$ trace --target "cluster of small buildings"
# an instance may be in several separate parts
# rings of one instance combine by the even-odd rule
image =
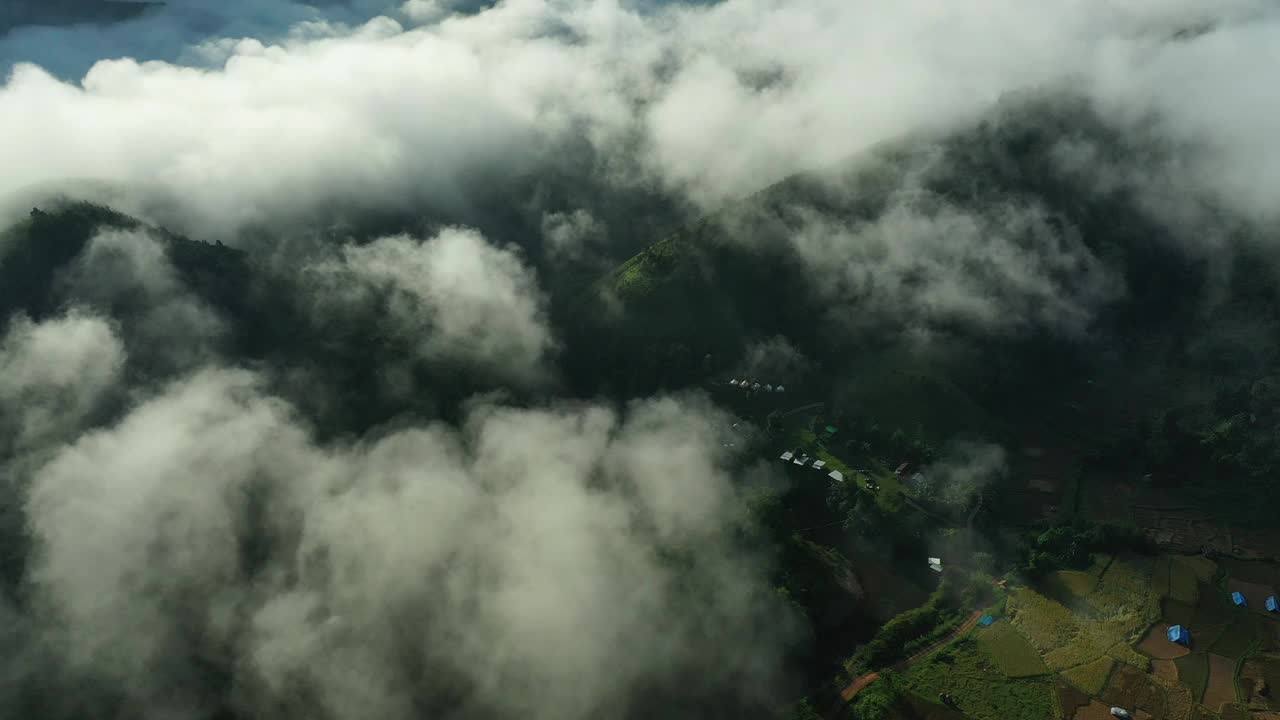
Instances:
[[[746,379],[741,380],[733,379],[728,382],[730,386],[737,387],[747,391],[751,391],[775,393],[785,392],[785,387],[781,384],[776,385],[770,384],[762,384],[757,381]]]
[[[824,473],[827,469],[827,464],[824,460],[813,458],[799,452],[787,451],[780,456],[780,459],[785,462],[790,462],[795,465],[808,468]],[[840,471],[832,469],[825,475],[839,482],[844,482],[844,476]]]

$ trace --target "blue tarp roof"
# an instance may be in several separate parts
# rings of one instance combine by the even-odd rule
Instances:
[[[1278,605],[1277,600],[1275,596],[1268,596],[1265,602],[1265,606],[1266,610],[1273,612],[1280,611],[1280,605]]]
[[[1170,641],[1186,645],[1190,645],[1190,634],[1182,625],[1174,625],[1169,628],[1167,635]]]
[[[989,614],[985,614],[980,617],[978,623],[982,626],[989,626],[993,624],[995,620],[993,616]]]
[[[1236,591],[1231,594],[1231,597],[1234,604],[1238,606],[1243,606],[1247,605],[1246,599],[1242,593]]]

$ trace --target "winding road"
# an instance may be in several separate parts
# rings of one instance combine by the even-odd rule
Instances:
[[[982,615],[983,610],[976,610],[958,627],[941,640],[892,666],[892,670],[899,671],[904,670],[955,640],[973,627]],[[862,675],[857,678],[840,693],[843,703],[846,704],[857,694],[880,676],[879,670]]]

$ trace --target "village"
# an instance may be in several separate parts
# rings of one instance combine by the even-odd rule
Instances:
[[[995,598],[985,606],[967,609],[941,639],[889,672],[890,680],[916,717],[955,720],[964,717],[999,719],[1014,717],[1101,720],[1115,717],[1145,720],[1278,720],[1280,713],[1280,567],[1237,539],[1219,521],[1187,511],[1120,482],[1099,521],[1121,521],[1149,544],[1146,553],[1127,548],[1091,551],[1082,567],[1061,567],[1032,582],[1003,567],[994,569]],[[766,427],[762,448],[792,481],[822,488],[836,485],[872,498],[876,507],[905,526],[918,516],[938,517],[926,454],[920,447],[875,443],[846,431],[836,413],[801,384],[736,378],[721,384],[721,398],[746,421]],[[1025,509],[1015,526],[1085,517],[1101,502],[1102,488],[1049,450],[1031,447],[1014,463],[1017,472],[990,502]],[[901,566],[902,558],[875,557],[874,543],[862,540],[844,551],[866,601],[902,612],[938,585]],[[948,546],[924,544],[908,563],[941,579],[947,566],[973,567],[968,557],[948,558]],[[843,678],[841,703],[856,709],[858,696],[886,682],[879,672],[855,672]],[[961,543],[949,551],[969,552]]]

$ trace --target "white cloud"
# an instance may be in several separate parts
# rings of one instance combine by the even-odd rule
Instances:
[[[154,712],[174,702],[201,711],[201,696],[192,686],[177,684],[197,657],[211,658],[234,675],[244,709],[257,717],[274,717],[279,706],[339,717],[417,717],[416,703],[450,699],[449,687],[471,689],[448,702],[463,715],[485,708],[533,718],[586,718],[619,711],[643,688],[680,689],[692,673],[723,689],[727,679],[763,690],[771,682],[778,644],[788,632],[752,557],[736,547],[732,533],[742,510],[711,428],[717,416],[700,403],[670,399],[640,403],[623,416],[600,406],[529,411],[489,405],[476,409],[461,432],[438,426],[406,429],[368,445],[322,448],[246,372],[209,371],[182,381],[137,408],[116,426],[79,438],[35,473],[28,510],[40,550],[31,579],[56,646],[87,685],[105,682],[136,708]]]
[[[5,335],[0,341],[0,428],[6,436],[0,448],[11,445],[16,448],[30,449],[71,437],[101,404],[120,379],[125,357],[123,345],[108,321],[85,313],[75,311],[38,324],[23,316],[13,318]]]
[[[77,88],[30,67],[20,67],[0,92],[0,193],[58,178],[90,176],[166,186],[210,231],[273,217],[299,217],[337,201],[382,208],[460,201],[488,181],[533,170],[568,139],[587,138],[616,173],[628,168],[706,203],[751,191],[792,172],[830,162],[908,129],[962,122],[1009,89],[1075,76],[1082,87],[1132,111],[1154,108],[1168,114],[1165,131],[1218,149],[1202,169],[1204,183],[1237,191],[1251,209],[1274,185],[1277,163],[1263,148],[1273,129],[1264,88],[1280,28],[1256,0],[1189,0],[1130,8],[1099,0],[1048,6],[993,0],[951,6],[918,0],[893,5],[840,1],[729,0],[713,6],[631,11],[618,4],[510,0],[485,11],[407,30],[385,18],[348,33],[330,28],[324,37],[297,36],[268,45],[253,40],[236,44],[224,66],[201,70],[125,60],[99,62]],[[1217,29],[1190,42],[1164,42],[1173,29],[1206,18],[1227,18]]]
[[[321,289],[317,309],[321,323],[373,304],[386,311],[375,311],[370,317],[381,317],[390,334],[408,340],[425,360],[461,364],[478,373],[516,382],[535,382],[547,373],[545,362],[555,345],[545,315],[545,303],[533,272],[525,266],[515,250],[494,247],[474,230],[451,227],[424,241],[402,236],[382,238],[369,244],[345,246],[340,261],[327,261],[309,269]]]

